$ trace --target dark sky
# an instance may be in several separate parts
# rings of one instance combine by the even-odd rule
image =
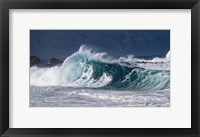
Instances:
[[[165,55],[169,51],[170,47],[170,30],[30,30],[30,52],[31,56],[37,56],[42,59],[49,59],[53,57],[63,59],[70,55],[79,49],[80,45],[86,44],[90,48],[94,49],[95,51],[106,52],[112,57],[116,57],[125,56],[129,54],[132,54],[136,56],[152,56]]]

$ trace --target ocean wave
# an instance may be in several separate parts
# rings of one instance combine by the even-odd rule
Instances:
[[[40,68],[35,66],[30,68],[30,85],[35,86],[58,86],[77,87],[100,88],[124,89],[129,90],[161,90],[170,88],[170,70],[165,68],[161,70],[157,69],[156,70],[143,67],[140,67],[138,64],[145,66],[147,64],[153,64],[154,62],[162,64],[168,64],[170,56],[170,51],[165,58],[155,58],[151,60],[147,60],[134,58],[134,56],[130,55],[126,57],[121,57],[117,59],[110,57],[105,53],[99,53],[95,52],[90,49],[86,48],[86,46],[81,46],[79,50],[70,56],[66,58],[62,65],[63,66],[57,66],[49,68]]]

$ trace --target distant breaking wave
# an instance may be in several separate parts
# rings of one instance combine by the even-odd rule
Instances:
[[[94,88],[105,88],[120,89],[137,91],[140,90],[161,90],[170,88],[170,70],[166,68],[162,70],[156,69],[148,69],[148,64],[156,63],[165,64],[169,64],[170,56],[170,51],[167,53],[166,58],[155,58],[151,60],[138,59],[131,55],[127,57],[121,57],[118,59],[114,59],[110,57],[105,53],[97,53],[92,51],[92,49],[89,49],[82,45],[79,50],[70,56],[66,58],[62,65],[63,66],[57,66],[49,68],[41,68],[34,66],[30,68],[30,86],[60,86],[75,87],[79,88],[83,87]]]

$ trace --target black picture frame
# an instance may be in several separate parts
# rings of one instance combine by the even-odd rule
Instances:
[[[200,87],[199,81],[200,75],[200,12],[200,4],[199,0],[0,0],[0,135],[5,137],[10,136],[15,137],[24,136],[38,136],[42,137],[57,136],[81,136],[79,137],[93,136],[97,137],[104,136],[138,136],[143,137],[147,136],[151,137],[155,136],[164,137],[173,137],[177,136],[184,137],[200,137],[200,95],[199,91]],[[191,128],[126,128],[121,129],[119,128],[79,128],[49,128],[41,128],[43,129],[35,128],[34,129],[28,128],[9,128],[9,9],[191,9],[191,23],[192,21],[191,30],[191,44],[192,54],[191,61],[192,63],[191,68],[192,72],[191,83],[192,86],[191,91],[192,98],[191,115]]]

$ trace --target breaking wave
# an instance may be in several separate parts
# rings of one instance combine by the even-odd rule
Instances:
[[[161,90],[170,88],[170,70],[166,69],[162,70],[145,69],[147,68],[138,67],[137,63],[142,61],[145,65],[151,62],[165,63],[169,62],[170,54],[170,50],[167,54],[167,58],[155,58],[151,60],[143,60],[134,58],[134,56],[122,57],[118,59],[114,59],[110,57],[105,53],[98,53],[94,52],[90,49],[86,48],[85,46],[81,46],[79,50],[70,56],[66,58],[62,65],[48,68],[41,68],[34,66],[30,68],[30,86],[60,86],[77,87],[100,88],[106,88],[134,90]]]

